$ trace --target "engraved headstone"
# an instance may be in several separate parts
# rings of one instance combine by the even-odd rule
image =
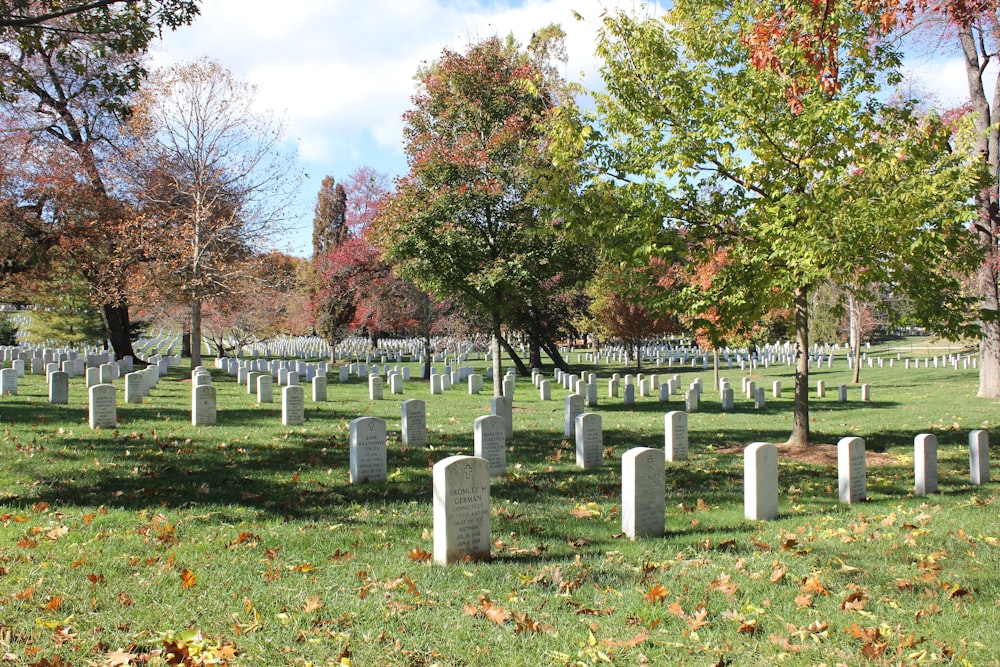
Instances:
[[[564,435],[568,438],[575,437],[576,418],[583,413],[584,409],[583,402],[583,397],[577,394],[571,394],[564,399]]]
[[[772,520],[778,517],[778,463],[777,447],[770,443],[753,443],[744,450],[744,495],[745,517],[750,520]]]
[[[298,426],[304,424],[304,389],[300,384],[282,387],[282,425],[289,426]]]
[[[665,516],[665,472],[663,451],[653,448],[638,447],[629,450],[622,455],[622,532],[632,540],[641,537],[659,537],[664,534]]]
[[[552,380],[542,380],[539,382],[540,400],[545,401],[550,401],[552,398],[552,389],[551,391],[552,384]]]
[[[506,451],[503,420],[499,417],[494,415],[485,415],[474,419],[474,455],[487,461],[489,465],[490,476],[503,476],[506,472]]]
[[[688,460],[688,414],[683,411],[672,411],[666,414],[664,419],[665,441],[664,453],[665,460],[672,461]]]
[[[354,420],[350,423],[350,467],[349,471],[351,484],[356,484],[368,482],[385,482],[387,478],[386,421],[377,417],[362,417]]]
[[[0,395],[17,395],[18,386],[18,371],[14,368],[6,368],[1,370],[0,371]]]
[[[426,445],[426,406],[424,401],[419,399],[409,399],[402,402],[401,409],[401,430],[402,444],[406,446],[421,446]]]
[[[841,503],[850,504],[867,499],[866,466],[865,441],[861,438],[855,437],[844,437],[837,444],[838,459],[839,499]]]
[[[312,380],[311,384],[312,394],[312,400],[315,402],[323,402],[327,401],[328,385],[327,377],[324,375],[316,375]]]
[[[204,426],[215,425],[217,416],[216,393],[216,387],[209,385],[202,385],[192,387],[192,406],[191,421],[193,426]]]
[[[433,468],[433,528],[434,542],[433,557],[436,562],[446,565],[467,560],[486,561],[490,559],[491,538],[490,529],[490,498],[489,463],[482,458],[465,456],[452,456],[436,463]]]
[[[114,386],[109,384],[96,384],[88,389],[89,401],[89,424],[91,429],[104,428],[115,428],[117,424],[116,402],[115,398],[116,390]]]
[[[577,467],[585,469],[599,468],[603,462],[603,445],[602,420],[600,414],[590,413],[578,414],[575,420],[576,458]]]
[[[369,375],[369,394],[370,400],[383,400],[383,381],[381,377],[377,375]]]
[[[261,374],[257,379],[257,403],[273,403],[273,395],[274,379],[272,375],[268,374]]]
[[[937,437],[932,434],[919,434],[914,441],[914,451],[915,495],[922,496],[937,492]]]
[[[513,415],[512,402],[510,398],[505,396],[491,398],[491,414],[501,417],[503,420],[505,439],[508,445],[513,442]]]

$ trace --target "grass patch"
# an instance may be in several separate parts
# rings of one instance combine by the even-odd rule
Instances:
[[[812,403],[812,425],[817,443],[857,434],[889,462],[869,469],[869,502],[848,508],[838,504],[835,467],[780,461],[780,520],[768,523],[746,522],[742,511],[742,446],[755,441],[784,441],[790,429],[792,368],[784,365],[754,371],[758,384],[782,380],[786,394],[759,412],[738,396],[736,412],[723,415],[717,394],[706,389],[699,412],[690,415],[691,461],[667,464],[667,536],[633,542],[620,537],[620,455],[633,446],[662,447],[663,413],[682,405],[641,398],[630,409],[606,398],[606,378],[625,369],[577,365],[600,373],[606,466],[585,472],[574,467],[574,445],[563,438],[563,389],[554,388],[552,402],[542,402],[528,379],[517,379],[514,441],[507,455],[508,477],[492,486],[493,561],[445,568],[425,562],[432,547],[431,464],[453,454],[471,454],[473,419],[489,412],[489,395],[467,396],[461,387],[431,398],[427,384],[410,381],[402,395],[371,403],[365,382],[331,383],[329,403],[307,403],[304,427],[281,427],[280,403],[261,405],[231,378],[213,369],[219,400],[219,425],[191,427],[188,369],[172,369],[142,406],[119,405],[119,428],[94,432],[88,429],[83,378],[72,379],[69,406],[50,406],[42,377],[23,377],[18,395],[0,398],[0,654],[12,665],[165,664],[223,661],[232,664],[479,665],[722,664],[997,664],[1000,660],[1000,534],[996,484],[973,488],[968,481],[967,431],[992,427],[998,401],[976,398],[975,370],[864,368],[861,381],[873,383],[873,403],[861,404],[854,385],[847,405],[836,403],[836,385],[851,380],[842,360],[812,375],[827,382],[827,398]],[[348,423],[357,416],[385,417],[389,429],[388,483],[354,486],[348,484]],[[921,431],[939,436],[939,494],[913,498],[912,442]],[[427,400],[428,447],[402,448],[399,436],[400,402],[413,397]],[[658,370],[681,375],[685,387],[697,376],[710,388],[711,372],[688,367]],[[722,371],[739,390],[739,368]]]

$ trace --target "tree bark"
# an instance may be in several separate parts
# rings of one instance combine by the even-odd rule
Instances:
[[[202,325],[201,299],[196,297],[192,300],[191,307],[191,325],[190,329],[191,345],[191,369],[202,365],[201,353]]]
[[[861,339],[862,339],[860,306],[855,296],[849,293],[848,298],[849,328],[849,334],[850,354],[852,355],[854,364],[852,382],[857,385],[860,381],[861,357]]]
[[[799,446],[809,444],[809,389],[808,336],[808,290],[804,285],[795,289],[793,299],[796,346],[795,351],[795,359],[796,363],[794,393],[793,424],[792,432],[788,441],[788,445]]]
[[[130,335],[128,307],[127,302],[116,305],[106,303],[101,306],[102,317],[109,339],[114,350],[116,359],[120,360],[127,356],[135,356],[132,346]]]
[[[1000,323],[996,319],[1000,312],[1000,290],[997,267],[998,255],[996,246],[1000,224],[996,189],[1000,163],[1000,138],[995,119],[992,115],[1000,100],[1000,90],[994,88],[992,109],[986,93],[983,78],[986,69],[982,65],[986,56],[979,51],[980,44],[971,24],[958,26],[958,38],[963,52],[970,98],[973,107],[977,136],[976,150],[984,161],[991,176],[991,187],[981,192],[977,198],[979,217],[976,227],[979,244],[985,256],[976,276],[980,310],[986,315],[981,321],[979,397],[1000,398]],[[980,14],[995,38],[1000,32],[996,12],[991,10]]]
[[[718,391],[720,382],[720,378],[719,355],[717,349],[713,348],[713,389]]]
[[[529,350],[529,363],[532,368],[542,368],[541,345],[537,335],[531,335],[528,342]]]
[[[568,364],[559,351],[558,347],[552,339],[548,337],[543,337],[540,341],[541,346],[546,352],[555,366],[565,372],[570,372]]]
[[[493,377],[493,393],[494,397],[499,397],[503,396],[503,385],[501,355],[501,340],[502,336],[500,319],[498,314],[493,314],[491,318],[491,346]]]
[[[525,365],[511,344],[502,336],[500,338],[500,343],[503,349],[507,352],[517,369],[519,374],[523,377],[530,376],[530,370]]]

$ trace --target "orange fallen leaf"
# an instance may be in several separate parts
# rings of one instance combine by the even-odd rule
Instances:
[[[618,640],[606,639],[602,640],[602,644],[611,649],[628,647],[633,648],[641,644],[650,638],[650,633],[644,630],[630,639],[626,640]]]
[[[310,613],[322,609],[324,605],[320,601],[321,597],[317,594],[318,595],[313,595],[306,599],[303,606],[303,612]]]
[[[779,565],[775,565],[773,569],[772,574],[769,580],[772,584],[776,584],[782,580],[785,576],[787,572],[787,567]]]
[[[61,606],[63,599],[59,596],[54,596],[48,600],[48,601],[45,605],[45,609],[49,611],[57,611]]]
[[[430,561],[432,554],[418,547],[414,547],[409,551],[408,556],[410,560],[417,562],[426,562]]]
[[[193,587],[196,583],[197,575],[193,573],[187,569],[183,569],[180,574],[181,584],[182,589],[187,589]]]
[[[686,620],[691,631],[696,631],[701,628],[708,625],[710,623],[706,620],[707,614],[707,610],[703,607],[695,610],[694,616]]]
[[[653,604],[662,602],[669,593],[667,589],[660,584],[655,584],[644,596],[645,600],[650,603]]]
[[[829,592],[816,576],[812,576],[806,578],[802,583],[800,587],[802,592],[821,595],[829,595]]]

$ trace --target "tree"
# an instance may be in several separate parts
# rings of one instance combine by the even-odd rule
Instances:
[[[313,223],[313,262],[319,262],[337,246],[346,239],[349,231],[345,218],[347,207],[347,195],[342,184],[336,184],[334,178],[326,175],[323,180],[318,194]]]
[[[198,0],[94,0],[87,2],[67,2],[63,0],[0,0],[0,40],[5,47],[0,58],[0,71],[5,75],[0,81],[0,96],[13,97],[32,87],[31,83],[18,77],[17,73],[24,61],[39,56],[54,56],[64,68],[78,69],[82,66],[93,68],[94,54],[100,54],[95,72],[103,90],[111,94],[110,101],[117,101],[135,91],[145,74],[143,62],[133,57],[146,51],[150,42],[165,28],[174,29],[191,23],[198,13]],[[122,65],[116,55],[128,56]]]
[[[678,1],[663,19],[636,19],[621,13],[607,17],[599,46],[607,92],[595,94],[596,114],[590,123],[564,113],[565,126],[555,135],[571,153],[588,146],[592,176],[588,197],[595,208],[609,201],[633,217],[588,225],[614,246],[616,227],[628,228],[628,253],[691,254],[690,261],[711,248],[704,239],[721,239],[728,255],[719,279],[734,292],[730,312],[746,325],[776,307],[792,309],[796,347],[795,405],[790,444],[809,442],[808,325],[809,296],[814,287],[852,267],[865,267],[871,279],[905,289],[925,290],[912,282],[919,267],[938,293],[934,314],[956,328],[965,314],[959,281],[937,269],[961,247],[976,177],[965,158],[951,148],[949,130],[935,116],[919,117],[912,100],[885,100],[884,87],[898,81],[899,53],[888,46],[870,47],[868,15],[848,3],[825,3],[833,9],[823,29],[834,33],[840,59],[836,73],[803,79],[796,76],[816,58],[809,39],[775,42],[783,67],[773,67],[759,46],[761,17],[788,14],[785,3],[691,1]]]
[[[202,300],[223,295],[244,279],[245,273],[231,270],[266,240],[283,217],[298,181],[292,157],[282,149],[283,126],[271,116],[256,112],[254,87],[239,81],[217,62],[204,59],[158,72],[150,81],[135,115],[136,130],[146,138],[146,175],[150,214],[160,217],[169,247],[166,253],[175,260],[170,268],[191,311],[192,366],[201,364]]]
[[[413,281],[439,299],[454,298],[491,333],[495,396],[502,393],[501,356],[502,325],[526,299],[559,275],[570,276],[577,268],[552,261],[572,254],[559,247],[569,243],[546,223],[537,174],[548,164],[546,122],[562,83],[551,79],[512,38],[504,40],[494,37],[470,46],[464,54],[446,49],[437,61],[419,70],[420,88],[403,120],[409,173],[397,181],[397,186],[377,224],[377,241],[400,275]]]

